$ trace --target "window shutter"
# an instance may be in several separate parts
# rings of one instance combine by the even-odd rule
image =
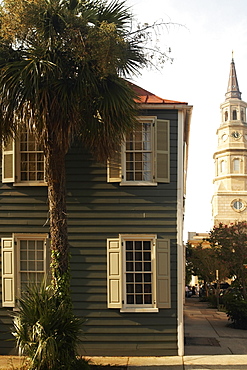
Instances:
[[[2,238],[2,306],[5,307],[14,307],[15,305],[15,284],[14,277],[15,279],[14,272],[14,242],[13,238]]]
[[[157,308],[171,308],[170,279],[170,244],[169,240],[165,240],[157,239],[156,260],[157,283]]]
[[[14,182],[15,180],[14,151],[14,140],[12,139],[11,138],[7,145],[3,148],[2,163],[2,181],[3,183]]]
[[[108,161],[107,172],[107,181],[110,182],[121,182],[121,177],[122,173],[121,166],[121,149],[120,147],[118,152],[117,150],[113,155]]]
[[[159,120],[159,118],[156,122],[156,130],[155,134],[156,142],[156,182],[164,182],[166,183],[170,181],[170,122],[166,120]]]
[[[107,286],[108,304],[108,308],[122,308],[122,280],[121,276],[122,272],[121,265],[121,249],[119,239],[108,239],[107,242]]]

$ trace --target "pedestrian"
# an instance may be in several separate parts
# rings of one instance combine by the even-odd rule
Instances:
[[[192,296],[196,295],[196,289],[194,285],[192,288]]]

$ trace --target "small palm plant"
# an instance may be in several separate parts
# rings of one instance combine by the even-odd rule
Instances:
[[[60,370],[64,369],[69,370],[78,368],[76,348],[79,341],[83,320],[75,317],[72,312],[71,305],[68,301],[62,300],[56,293],[51,285],[46,285],[45,281],[39,285],[34,284],[30,285],[19,300],[19,311],[14,314],[14,330],[13,334],[15,337],[17,346],[20,350],[20,354],[26,356],[30,361],[30,370]],[[82,369],[81,364],[80,360],[80,368]]]

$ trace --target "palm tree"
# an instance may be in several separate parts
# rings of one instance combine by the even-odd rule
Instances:
[[[135,96],[126,79],[130,73],[135,73],[146,61],[140,42],[130,31],[131,15],[124,1],[113,1],[108,3],[103,0],[5,0],[1,8],[0,61],[0,137],[6,142],[9,138],[14,137],[24,128],[30,130],[42,144],[45,157],[48,192],[52,259],[52,281],[61,294],[68,295],[69,281],[69,248],[67,226],[65,168],[65,156],[74,140],[79,139],[84,148],[90,151],[97,160],[105,161],[116,149],[116,145],[123,140],[125,133],[133,129],[136,121],[136,106],[134,100]]]

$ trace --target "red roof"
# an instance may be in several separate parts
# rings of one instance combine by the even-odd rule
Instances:
[[[189,104],[186,102],[182,102],[171,100],[163,99],[144,89],[132,83],[130,83],[130,84],[137,95],[138,95],[139,99],[135,101],[138,103],[149,104]]]

